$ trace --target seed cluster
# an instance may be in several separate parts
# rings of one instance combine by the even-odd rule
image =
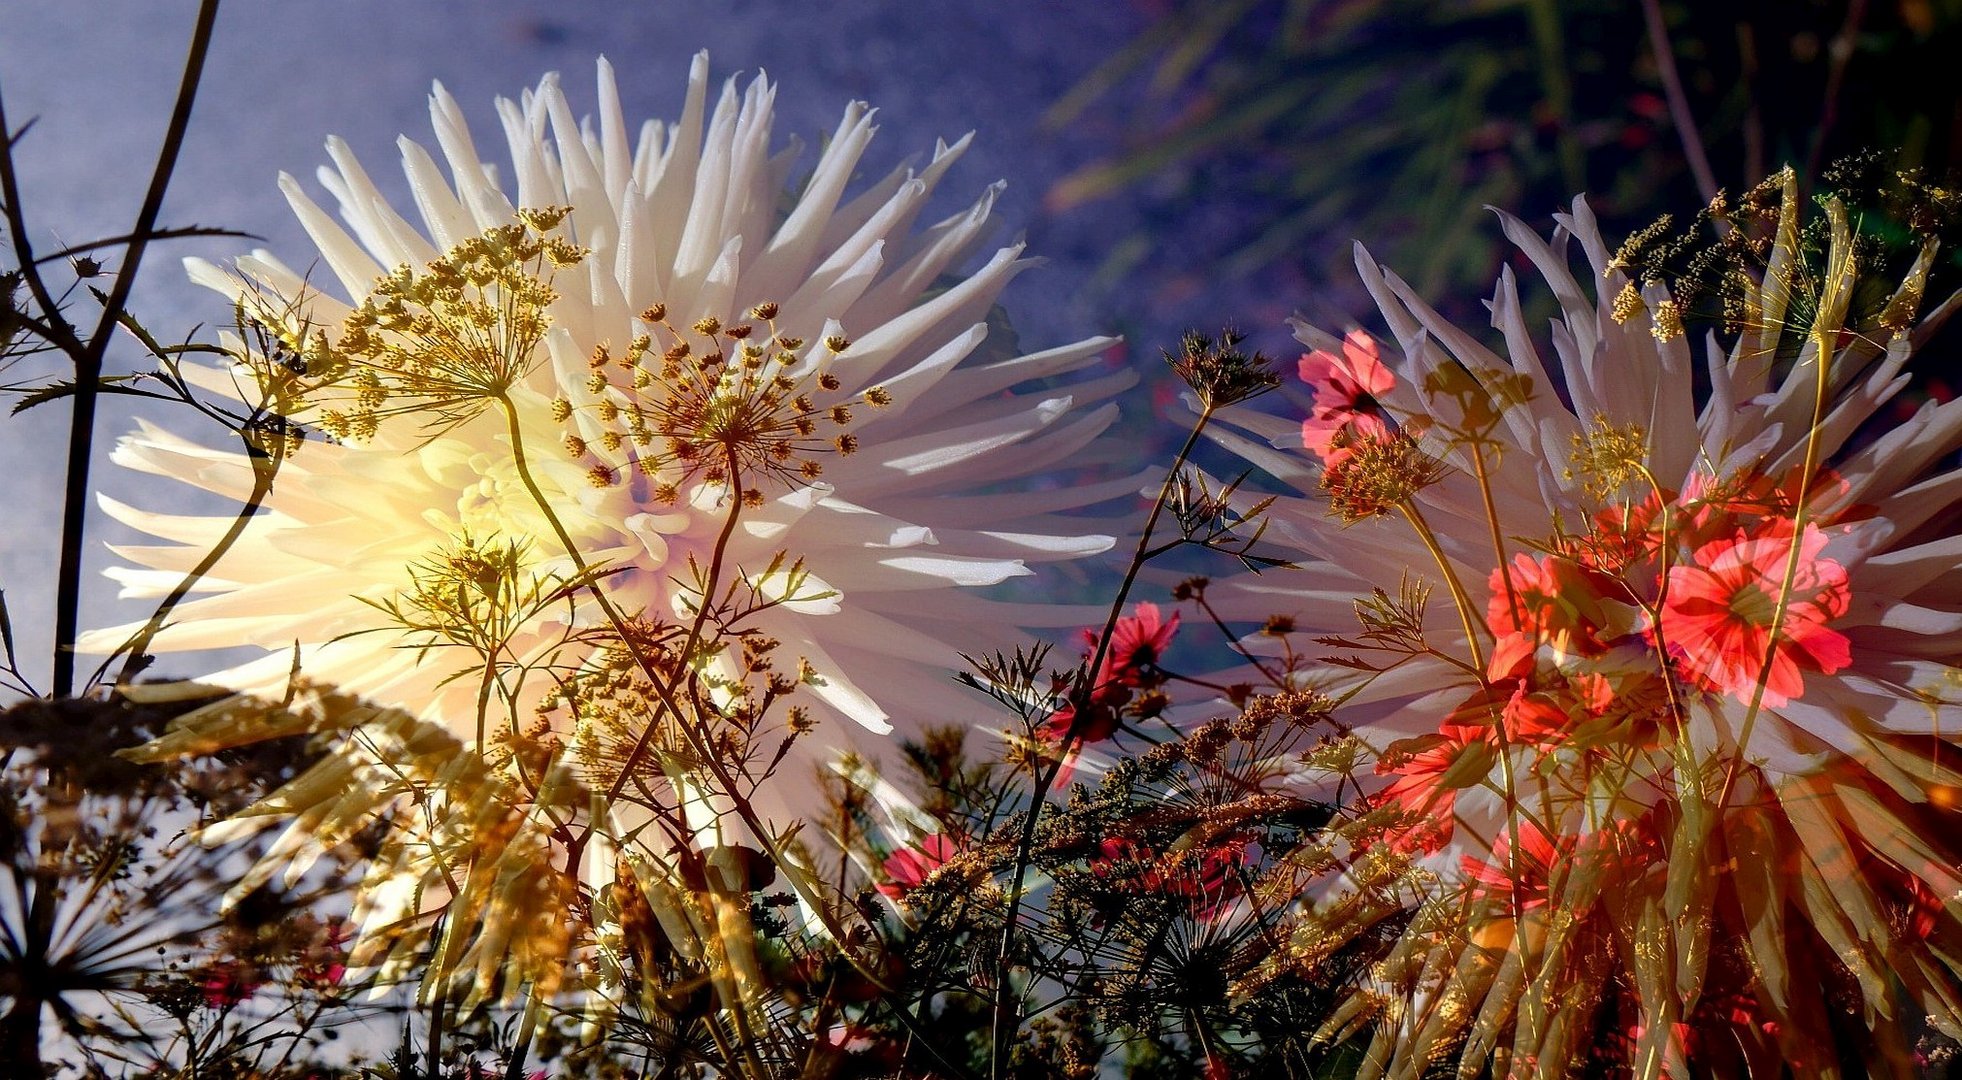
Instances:
[[[751,321],[727,326],[714,316],[704,316],[684,328],[671,321],[665,305],[653,304],[638,316],[646,328],[617,353],[604,342],[588,358],[589,374],[580,390],[553,400],[550,414],[564,429],[562,444],[567,455],[586,466],[589,479],[598,488],[616,484],[630,468],[653,480],[652,497],[672,505],[691,480],[738,488],[747,506],[763,502],[762,479],[811,482],[822,474],[821,452],[852,453],[857,449],[854,408],[861,404],[878,409],[891,403],[891,394],[876,386],[855,397],[837,397],[843,384],[827,367],[851,346],[843,336],[828,337],[817,351],[800,355],[805,341],[778,331],[776,303],[759,303],[748,312]]]
[[[554,730],[580,729],[590,734],[578,741],[584,767],[595,786],[610,787],[625,769],[648,774],[650,790],[666,784],[656,776],[677,760],[691,760],[697,749],[682,725],[689,724],[717,757],[737,773],[754,764],[758,775],[768,773],[770,761],[755,761],[762,731],[781,729],[785,744],[815,727],[807,708],[788,704],[776,724],[772,712],[817,677],[809,661],[799,658],[793,675],[779,667],[779,641],[759,633],[736,633],[705,647],[696,642],[696,657],[683,657],[689,637],[686,626],[643,618],[628,618],[623,633],[608,632],[579,671],[564,676],[533,708],[541,723]],[[706,658],[733,650],[739,653],[737,672],[720,676],[705,667]],[[697,719],[676,715],[676,707]]]
[[[1637,423],[1616,427],[1605,415],[1597,414],[1587,430],[1572,436],[1573,451],[1569,467],[1563,475],[1568,479],[1581,478],[1584,492],[1596,499],[1607,500],[1641,472],[1648,455],[1648,436],[1645,428]]]
[[[1320,483],[1331,499],[1331,510],[1344,525],[1387,514],[1444,476],[1444,464],[1421,448],[1416,439],[1401,431],[1382,437],[1370,435],[1348,438],[1341,448],[1344,453],[1326,466]]]
[[[570,211],[565,207],[519,210],[516,223],[493,228],[464,241],[419,270],[404,264],[380,279],[368,297],[343,321],[337,340],[316,332],[301,348],[313,400],[323,405],[318,424],[330,437],[358,440],[372,437],[385,417],[416,413],[434,430],[453,426],[509,392],[532,368],[550,321],[549,308],[557,295],[552,286],[553,272],[582,262],[589,252],[554,234]]]

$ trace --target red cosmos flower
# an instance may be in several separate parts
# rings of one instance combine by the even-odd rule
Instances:
[[[1086,714],[1079,720],[1074,703],[1067,703],[1047,719],[1042,735],[1059,744],[1073,732],[1081,743],[1094,743],[1113,737],[1119,726],[1121,708],[1130,701],[1130,691],[1152,681],[1152,671],[1179,629],[1180,615],[1174,610],[1167,619],[1154,603],[1141,602],[1114,624],[1108,649],[1091,683]],[[1087,656],[1094,655],[1098,639],[1096,630],[1082,630]]]
[[[1707,691],[1728,693],[1748,702],[1762,677],[1765,705],[1778,706],[1803,693],[1802,669],[1829,675],[1851,663],[1848,639],[1825,624],[1847,612],[1850,596],[1846,571],[1840,563],[1818,557],[1828,539],[1816,525],[1805,525],[1791,589],[1767,669],[1764,663],[1793,542],[1791,522],[1777,519],[1754,535],[1742,530],[1696,548],[1690,565],[1672,567],[1661,622],[1668,645],[1690,678]]]
[[[1607,619],[1600,605],[1604,589],[1612,587],[1606,576],[1562,558],[1547,556],[1536,558],[1520,552],[1513,557],[1510,575],[1511,591],[1507,590],[1507,574],[1495,569],[1489,579],[1491,594],[1487,608],[1487,623],[1500,638],[1519,634],[1534,645],[1547,644],[1564,654],[1594,655],[1606,648],[1599,635]]]
[[[1436,736],[1428,736],[1395,745],[1377,764],[1377,773],[1396,776],[1395,780],[1371,797],[1372,804],[1379,807],[1393,805],[1412,814],[1412,823],[1386,830],[1384,839],[1392,849],[1402,852],[1436,852],[1451,838],[1455,814],[1455,797],[1464,780],[1483,776],[1490,770],[1493,732],[1489,724],[1454,724],[1447,719]],[[1410,744],[1422,744],[1413,752],[1397,752],[1411,749]]]
[[[908,892],[921,886],[933,872],[961,851],[962,843],[959,837],[944,832],[924,836],[915,847],[901,849],[883,861],[882,868],[889,880],[875,886],[879,892],[892,899],[900,899]]]
[[[1358,329],[1346,334],[1340,356],[1319,349],[1301,357],[1298,369],[1300,379],[1311,387],[1314,396],[1311,411],[1302,428],[1304,445],[1332,466],[1347,453],[1334,443],[1345,430],[1353,437],[1387,438],[1390,430],[1376,409],[1376,399],[1395,386],[1395,376],[1380,362],[1373,337]]]

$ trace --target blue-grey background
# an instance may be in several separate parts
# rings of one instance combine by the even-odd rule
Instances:
[[[517,94],[547,71],[560,71],[578,110],[591,110],[593,58],[604,53],[615,66],[629,122],[678,114],[690,56],[708,48],[715,78],[764,69],[779,83],[777,138],[794,133],[815,144],[853,98],[878,105],[880,130],[867,161],[869,177],[972,129],[976,143],[941,192],[948,213],[996,178],[1010,181],[996,213],[1008,236],[1021,232],[1050,265],[1020,278],[1005,299],[1025,344],[1040,348],[1102,331],[1126,334],[1129,358],[1158,379],[1157,351],[1185,327],[1234,323],[1254,330],[1256,342],[1285,350],[1284,315],[1306,300],[1285,276],[1221,287],[1191,263],[1153,259],[1117,275],[1097,273],[1123,239],[1148,228],[1166,249],[1202,251],[1234,208],[1229,202],[1153,221],[1151,182],[1085,207],[1046,212],[1043,194],[1071,170],[1116,150],[1135,118],[1125,114],[1138,95],[1108,94],[1061,132],[1044,129],[1041,115],[1094,65],[1141,31],[1158,8],[1148,0],[651,0],[635,3],[588,0],[231,0],[222,8],[207,73],[162,223],[244,229],[297,267],[309,264],[313,250],[274,187],[278,170],[293,172],[328,206],[313,177],[327,134],[344,136],[396,205],[411,213],[394,142],[399,132],[430,145],[426,99],[432,80],[441,80],[464,106],[483,154],[502,160],[492,97]],[[18,152],[33,240],[41,251],[127,231],[140,201],[173,95],[196,4],[186,0],[0,0],[0,86],[11,122],[36,121]],[[45,680],[67,408],[52,404],[0,422],[0,574],[26,673]],[[192,254],[221,259],[258,243],[199,239],[152,246],[131,309],[167,340],[228,317],[224,302],[186,283],[177,261]],[[105,399],[95,471],[98,489],[151,509],[220,509],[191,501],[186,487],[130,474],[105,462],[107,450],[132,421],[128,400]],[[98,514],[91,520],[85,627],[143,615],[140,606],[115,602],[100,544],[129,537]],[[1170,405],[1170,388],[1149,382],[1126,416],[1141,436]],[[111,369],[129,370],[142,359],[123,342],[111,354]],[[0,377],[15,382],[33,373],[32,359]],[[77,322],[92,315],[85,295],[72,306]]]

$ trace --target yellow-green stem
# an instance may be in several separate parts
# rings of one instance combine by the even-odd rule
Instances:
[[[1507,598],[1509,612],[1516,627],[1521,622],[1521,614],[1518,597],[1505,550],[1481,443],[1475,440],[1471,444],[1475,477],[1480,493],[1494,551],[1495,559]]]
[[[1478,634],[1480,625],[1467,594],[1437,539],[1414,501],[1406,500],[1398,505],[1438,565],[1458,611],[1475,667],[1479,670],[1481,682],[1485,679],[1485,660]]]
[[[1815,472],[1821,455],[1820,433],[1830,389],[1830,362],[1834,353],[1827,335],[1837,336],[1837,325],[1827,329],[1815,321],[1814,332],[1816,374],[1814,382],[1815,395],[1792,517],[1793,530],[1779,592],[1776,600],[1758,676],[1747,711],[1740,728],[1735,753],[1728,766],[1718,805],[1727,804],[1746,753],[1764,698],[1802,556],[1806,519]],[[1824,289],[1835,289],[1835,277],[1829,277]],[[1850,244],[1846,245],[1848,253],[1843,261],[1850,264]],[[1851,273],[1850,266],[1841,266],[1841,273]]]
[[[624,647],[649,682],[702,763],[728,797],[736,813],[775,865],[788,869],[792,866],[758,815],[698,731],[680,720],[684,715],[671,686],[661,678],[637,642],[626,631],[626,621],[596,582],[588,582],[586,589],[621,636]],[[512,442],[513,462],[521,480],[582,577],[590,577],[585,561],[530,471],[515,406],[506,396],[499,396]],[[849,938],[821,897],[816,896],[801,873],[790,872],[785,875],[789,884],[839,943]],[[876,986],[887,987],[884,975],[860,963],[856,955],[847,950],[844,955],[849,962]],[[740,506],[740,497],[733,500],[732,517]],[[712,579],[708,584],[711,592],[716,584]]]

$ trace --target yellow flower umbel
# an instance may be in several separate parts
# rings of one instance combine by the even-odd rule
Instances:
[[[322,408],[318,424],[329,435],[340,439],[372,437],[384,415],[413,415],[423,425],[435,427],[462,422],[488,404],[504,399],[536,362],[557,294],[551,285],[554,271],[578,265],[588,253],[555,233],[568,212],[566,207],[518,210],[518,221],[474,236],[422,267],[402,266],[377,282],[368,297],[342,322],[338,341],[317,343],[309,376],[322,390],[343,389],[353,394],[351,406]]]

